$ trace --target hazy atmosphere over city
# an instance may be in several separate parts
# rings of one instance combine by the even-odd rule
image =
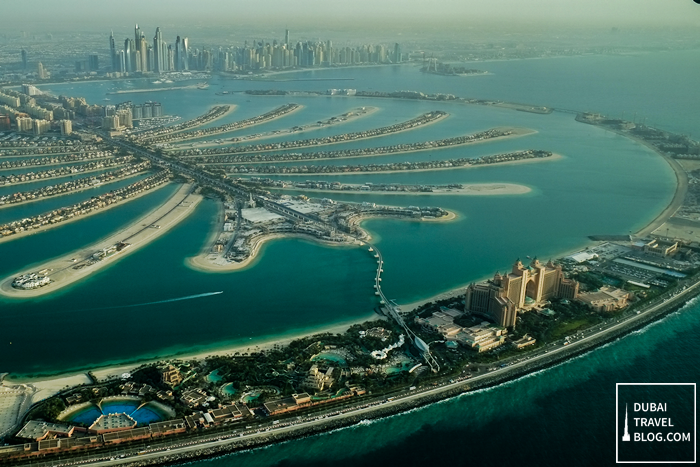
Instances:
[[[379,1],[363,0],[348,2],[318,0],[303,0],[292,2],[277,0],[263,0],[252,2],[232,2],[224,0],[205,0],[201,1],[177,0],[143,2],[138,0],[125,0],[115,3],[75,0],[52,2],[41,0],[31,0],[24,2],[3,1],[1,23],[3,27],[20,28],[35,24],[60,29],[69,28],[75,31],[92,30],[94,26],[114,26],[129,21],[169,23],[181,26],[194,24],[238,27],[247,22],[253,21],[262,27],[307,26],[336,25],[340,27],[350,27],[370,24],[375,27],[381,24],[393,28],[401,28],[403,21],[409,21],[419,28],[421,23],[439,23],[462,27],[466,30],[483,24],[520,27],[568,25],[597,27],[641,25],[657,27],[699,24],[696,5],[692,0],[593,0],[583,1],[537,0],[526,1],[514,0],[383,0]]]

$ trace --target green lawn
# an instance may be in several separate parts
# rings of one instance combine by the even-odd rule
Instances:
[[[551,340],[556,340],[572,334],[578,331],[578,330],[587,328],[598,323],[602,320],[595,316],[586,316],[575,320],[558,324],[551,330]]]

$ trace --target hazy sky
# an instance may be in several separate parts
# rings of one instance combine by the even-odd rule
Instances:
[[[394,27],[409,19],[414,21],[446,20],[454,24],[463,22],[465,26],[481,21],[496,21],[545,24],[564,23],[577,25],[594,24],[602,26],[653,25],[661,26],[682,25],[700,25],[700,7],[691,0],[364,0],[343,1],[339,0],[150,0],[26,0],[22,1],[0,0],[0,24],[15,28],[34,23],[53,23],[57,28],[98,26],[138,22],[155,24],[161,22],[192,24],[210,21],[220,24],[239,24],[250,21],[270,26],[304,24],[321,21],[336,23],[366,20],[376,24],[384,22]]]

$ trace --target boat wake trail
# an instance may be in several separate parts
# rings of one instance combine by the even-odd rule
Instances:
[[[190,300],[210,296],[221,294],[224,292],[222,290],[217,292],[212,292],[199,294],[176,298],[164,300],[150,302],[137,304],[106,307],[94,309],[92,310],[102,310],[122,308],[130,308],[146,306],[168,303],[186,300]]]

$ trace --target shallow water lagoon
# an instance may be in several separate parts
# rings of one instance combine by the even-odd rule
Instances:
[[[516,183],[533,189],[525,195],[479,196],[407,196],[332,194],[335,199],[399,205],[439,206],[458,213],[456,221],[443,223],[377,219],[364,222],[386,259],[383,285],[388,296],[406,304],[507,268],[516,257],[528,255],[546,258],[584,243],[587,235],[628,233],[642,227],[667,205],[673,195],[675,179],[665,160],[628,139],[573,121],[572,114],[537,115],[503,109],[447,103],[377,99],[309,97],[259,97],[242,94],[216,95],[220,90],[270,89],[271,83],[234,81],[213,77],[210,88],[110,96],[110,100],[160,100],[167,113],[193,119],[215,104],[230,103],[240,106],[218,124],[257,115],[287,102],[300,102],[305,109],[242,134],[303,124],[322,115],[332,116],[363,104],[382,109],[365,118],[327,129],[334,134],[392,124],[434,109],[449,111],[449,119],[411,132],[327,148],[349,148],[438,139],[500,126],[521,126],[539,131],[531,136],[438,151],[372,158],[372,163],[469,157],[528,148],[547,150],[563,154],[562,160],[440,171],[294,177],[353,183]],[[153,243],[86,280],[55,295],[30,302],[3,301],[3,337],[0,370],[18,373],[48,373],[220,348],[233,345],[254,346],[263,339],[311,331],[333,324],[371,317],[377,303],[372,286],[376,262],[365,250],[351,247],[328,247],[297,239],[275,240],[265,244],[251,267],[231,274],[207,274],[187,268],[186,259],[199,253],[214,224],[219,207],[209,200],[183,223]],[[149,202],[138,200],[108,212],[0,248],[5,274],[95,240],[147,209]],[[503,77],[484,76],[461,80],[417,74],[409,67],[328,71],[328,76],[354,75],[356,89],[410,89],[470,96],[490,82],[501,83]],[[108,90],[128,85],[127,81],[101,86],[97,82],[73,86],[71,93],[86,96],[90,102],[102,102]],[[319,89],[319,82],[279,82],[273,86],[282,89]],[[539,104],[576,102],[553,88],[554,97],[547,102],[524,98],[515,100]],[[147,196],[154,201],[164,199],[164,189]],[[55,93],[66,94],[64,85],[48,86]],[[369,158],[360,158],[337,163],[367,163]],[[112,337],[106,345],[103,334],[107,329]]]

